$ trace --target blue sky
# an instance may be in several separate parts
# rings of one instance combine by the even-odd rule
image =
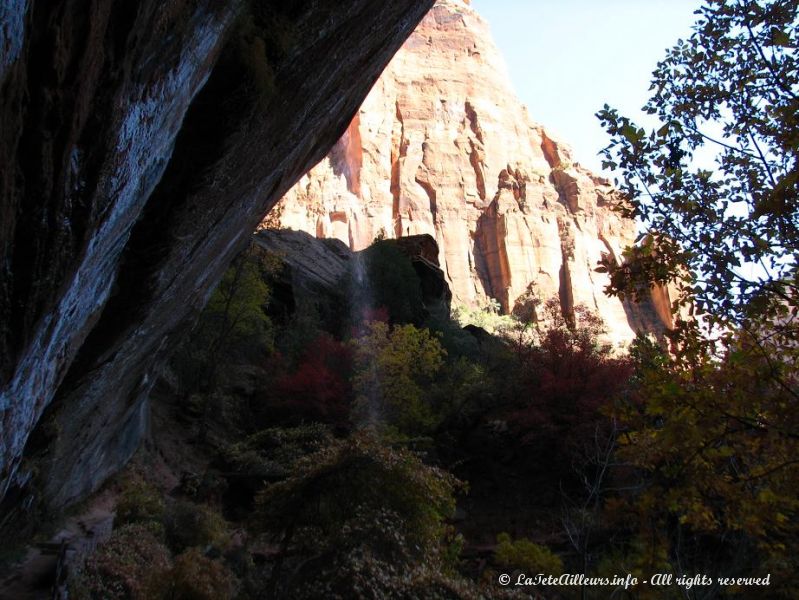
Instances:
[[[527,105],[531,116],[573,147],[576,161],[594,170],[600,170],[601,158],[595,154],[609,142],[594,114],[606,103],[637,119],[647,98],[651,72],[667,47],[690,34],[700,0],[472,0],[472,5],[490,24],[494,39],[504,56],[515,88],[523,103]]]

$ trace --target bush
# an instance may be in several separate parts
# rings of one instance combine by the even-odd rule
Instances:
[[[447,351],[449,356],[466,358],[477,361],[480,357],[480,346],[476,338],[459,323],[455,314],[458,309],[454,307],[452,316],[431,315],[424,323],[427,328],[438,335],[443,348]]]
[[[176,558],[173,567],[160,573],[151,579],[148,588],[148,598],[154,600],[226,600],[233,597],[235,590],[235,579],[227,567],[219,561],[208,558],[197,548],[193,548],[186,551]]]
[[[459,427],[472,423],[474,418],[496,402],[497,391],[492,378],[483,366],[464,358],[458,358],[445,366],[434,391],[436,411],[446,420],[440,430],[450,433]]]
[[[152,575],[170,567],[170,555],[168,550],[159,538],[158,530],[151,525],[128,524],[113,532],[109,540],[98,548],[87,560],[83,568],[70,583],[70,597],[89,600],[146,600],[150,597],[147,591]]]
[[[137,474],[132,474],[123,481],[122,489],[117,503],[114,524],[116,526],[135,523],[160,523],[164,515],[164,501],[160,491]]]
[[[508,533],[500,533],[497,537],[498,544],[494,552],[495,560],[506,569],[519,570],[529,575],[541,573],[548,575],[559,576],[563,571],[563,564],[559,557],[544,546],[537,544],[526,538],[521,538],[513,541]]]
[[[291,474],[295,462],[302,457],[317,451],[332,441],[331,433],[326,426],[319,424],[310,424],[291,428],[269,428],[249,436],[242,441],[228,447],[224,453],[224,458],[237,475],[256,478],[262,483],[264,479],[272,480],[285,478]]]
[[[182,472],[180,482],[178,489],[179,493],[198,502],[209,502],[217,501],[223,496],[227,489],[227,481],[223,476],[211,469],[207,469],[202,476],[189,471]]]
[[[229,534],[227,523],[221,515],[207,506],[180,499],[170,506],[166,512],[164,519],[164,524],[167,543],[172,550],[178,553],[192,547],[224,549],[229,543]]]
[[[320,565],[319,580],[314,577],[311,583],[301,582],[297,588],[292,589],[290,597],[299,600],[315,600],[319,598],[352,598],[381,600],[387,598],[402,600],[479,600],[490,596],[482,595],[473,583],[459,576],[443,574],[438,568],[425,565],[416,565],[410,568],[381,560],[367,549],[359,548],[351,551],[333,564]]]
[[[277,397],[274,408],[278,413],[284,412],[294,421],[319,422],[342,425],[347,421],[352,394],[349,376],[352,366],[352,353],[351,348],[337,341],[327,334],[321,334],[305,348],[293,372],[278,378],[275,384],[275,393]]]
[[[509,315],[501,314],[495,300],[489,299],[483,307],[477,308],[471,308],[461,305],[454,306],[452,312],[452,319],[462,327],[469,325],[473,325],[493,334],[499,335],[503,335],[513,331],[519,327],[519,321]]]
[[[281,578],[278,567],[273,574],[273,585],[279,585],[294,597],[303,597],[304,582],[312,578],[317,585],[316,594],[327,597],[343,593],[363,597],[384,597],[392,588],[390,582],[403,576],[418,564],[425,563],[444,568],[442,541],[446,532],[444,520],[453,514],[455,506],[454,493],[462,484],[448,473],[426,465],[414,454],[406,450],[383,447],[373,435],[357,434],[349,439],[338,441],[323,449],[298,461],[293,475],[285,481],[268,486],[259,496],[256,523],[262,530],[280,540],[282,549],[280,560],[298,560],[291,577]],[[303,562],[302,557],[315,557]]]
[[[328,536],[336,537],[359,510],[374,514],[388,511],[397,515],[407,538],[422,555],[436,546],[444,530],[443,520],[451,516],[455,509],[454,493],[462,484],[445,471],[426,465],[414,454],[406,450],[385,447],[371,435],[364,432],[345,440],[337,440],[330,445],[297,461],[293,475],[283,482],[269,485],[258,497],[258,520],[264,529],[282,531],[292,525],[306,529],[318,528],[322,534],[310,536],[314,544],[319,544]]]

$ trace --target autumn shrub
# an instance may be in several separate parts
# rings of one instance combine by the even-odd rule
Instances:
[[[147,592],[150,580],[153,575],[170,567],[171,561],[169,550],[161,541],[158,529],[151,525],[137,524],[128,524],[114,531],[109,540],[100,546],[87,560],[83,567],[70,583],[71,597],[89,600],[148,600],[149,596]]]
[[[451,516],[455,507],[454,494],[462,485],[446,472],[424,464],[415,454],[403,449],[384,447],[375,436],[363,433],[337,441],[298,461],[293,474],[285,481],[268,485],[258,498],[255,521],[258,528],[280,541],[282,552],[279,565],[296,557],[315,557],[295,565],[294,576],[281,578],[281,568],[277,567],[273,577],[273,585],[285,592],[292,590],[292,597],[303,597],[303,580],[312,574],[320,597],[332,597],[345,591],[372,590],[371,596],[364,591],[360,597],[384,597],[391,588],[391,581],[402,576],[410,567],[425,562],[443,567],[442,541],[447,530],[444,520]]]
[[[211,548],[223,549],[229,542],[229,533],[227,523],[219,513],[206,505],[184,500],[177,500],[170,505],[165,512],[164,519],[164,528],[167,543],[172,550],[178,553],[190,548],[198,547],[204,550]]]
[[[134,523],[162,523],[165,507],[163,497],[159,490],[136,473],[132,473],[122,481],[122,488],[116,506],[114,525],[117,526]]]
[[[307,422],[317,422],[341,425],[347,422],[352,395],[352,389],[349,379],[352,366],[352,351],[350,347],[337,341],[327,334],[321,334],[306,347],[293,371],[278,378],[270,395],[274,399],[270,404],[276,420],[290,421],[294,423]]]
[[[234,597],[236,585],[235,578],[228,568],[220,561],[211,559],[204,555],[199,548],[190,548],[176,558],[171,568],[161,571],[150,579],[147,588],[147,598],[154,600],[228,600]]]
[[[497,545],[494,552],[494,559],[500,565],[509,570],[518,570],[530,575],[541,573],[548,575],[559,576],[563,571],[563,564],[560,558],[545,546],[540,545],[526,538],[521,538],[514,540],[506,533],[500,533],[497,537]]]

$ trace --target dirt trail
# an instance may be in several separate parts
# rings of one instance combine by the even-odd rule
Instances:
[[[78,514],[67,517],[59,531],[45,542],[29,546],[25,557],[11,567],[0,582],[0,600],[35,600],[67,597],[58,593],[53,593],[59,562],[62,573],[72,564],[78,563],[98,545],[109,537],[112,529],[117,493],[112,490],[107,490],[92,498],[88,505]]]

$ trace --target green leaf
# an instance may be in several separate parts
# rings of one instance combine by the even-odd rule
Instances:
[[[771,32],[771,38],[772,44],[776,46],[787,47],[791,47],[791,41],[789,35],[783,31],[775,28]]]
[[[620,132],[630,143],[635,144],[640,140],[640,136],[638,131],[631,124],[627,124],[622,127]]]

